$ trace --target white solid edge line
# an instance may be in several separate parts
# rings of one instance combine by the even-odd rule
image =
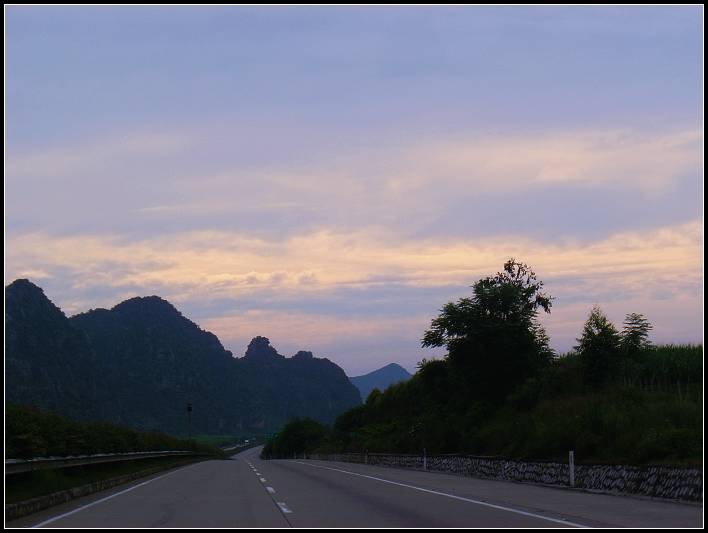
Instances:
[[[379,481],[412,489],[428,493],[442,496],[475,504],[509,512],[570,526],[581,528],[589,528],[590,526],[574,523],[566,520],[553,518],[512,508],[493,504],[486,502],[463,497],[437,491],[416,486],[358,473],[330,467],[297,461],[296,463],[317,468],[321,468]]]
[[[46,520],[31,527],[32,528],[39,528],[68,516],[72,515],[78,512],[128,492],[157,480],[167,477],[191,465],[187,465],[187,466],[154,478],[148,480],[123,490],[100,499],[77,508],[73,510]]]
[[[270,486],[267,486],[266,489],[270,494],[274,494],[276,492],[274,488]]]

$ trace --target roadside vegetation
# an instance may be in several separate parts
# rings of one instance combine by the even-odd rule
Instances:
[[[148,475],[157,472],[189,464],[204,459],[203,457],[161,457],[154,458],[79,466],[42,470],[6,475],[5,479],[6,503],[15,503],[28,500],[33,498],[105,480],[138,473]]]
[[[103,422],[76,422],[56,414],[31,407],[8,403],[5,407],[5,458],[24,459],[39,457],[62,456],[108,453],[158,451],[195,451],[209,455],[222,456],[221,450],[214,445],[193,440],[173,437],[164,433],[152,432],[144,432]]]
[[[525,459],[567,459],[567,450],[574,450],[578,462],[701,464],[702,456],[702,398],[703,348],[699,345],[654,345],[648,340],[652,325],[642,314],[628,313],[621,329],[610,322],[599,307],[593,307],[572,352],[558,355],[549,348],[549,339],[538,320],[539,312],[550,312],[553,298],[543,291],[543,284],[528,266],[512,259],[505,264],[502,272],[475,282],[472,296],[445,305],[422,337],[422,346],[447,348],[444,359],[420,361],[416,374],[409,381],[371,392],[364,404],[344,412],[329,429],[311,421],[295,420],[270,440],[264,449],[264,457],[286,457],[305,452],[352,452],[451,453],[504,456]]]
[[[101,422],[83,423],[73,421],[53,413],[9,403],[5,407],[6,437],[5,458],[26,459],[42,457],[57,457],[111,453],[162,451],[194,451],[200,454],[193,456],[159,457],[39,470],[5,475],[6,503],[14,503],[43,495],[129,474],[146,475],[210,458],[224,458],[228,457],[219,448],[211,444],[173,437],[162,433],[145,432]]]

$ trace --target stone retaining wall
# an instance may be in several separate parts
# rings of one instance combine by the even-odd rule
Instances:
[[[482,478],[565,486],[569,486],[570,471],[568,463],[552,462],[529,462],[506,459],[454,455],[432,456],[385,454],[337,454],[323,455],[319,454],[307,456],[312,459],[364,463],[373,465],[443,472]],[[678,500],[702,501],[702,471],[694,468],[667,466],[589,465],[576,465],[574,487],[578,488],[618,494],[631,494]]]

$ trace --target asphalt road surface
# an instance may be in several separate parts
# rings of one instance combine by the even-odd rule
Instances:
[[[702,527],[702,506],[628,497],[594,494],[579,491],[424,472],[347,463],[301,460],[260,461],[257,448],[235,455],[231,461],[208,461],[194,464],[65,504],[6,524],[10,527],[383,527],[669,527]]]

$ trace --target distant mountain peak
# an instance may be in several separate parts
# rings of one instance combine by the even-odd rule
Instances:
[[[20,295],[24,295],[28,296],[33,295],[36,297],[46,298],[43,289],[36,285],[26,278],[20,278],[13,281],[13,282],[6,286],[6,293],[10,293]]]
[[[31,288],[38,290],[43,292],[42,289],[33,283],[29,279],[23,278],[19,278],[8,284],[6,288],[11,288],[15,289],[24,287]]]
[[[134,297],[126,300],[118,304],[112,308],[112,311],[128,311],[132,313],[139,312],[159,312],[178,315],[181,316],[181,313],[168,301],[156,295],[140,297]]]
[[[54,305],[41,288],[25,278],[19,278],[5,287],[6,321],[14,316],[24,316],[30,313],[42,313],[49,309],[51,314],[56,317],[66,318],[64,314],[58,307]]]
[[[370,392],[375,388],[383,391],[389,386],[393,384],[408,380],[412,376],[409,372],[399,364],[391,363],[383,367],[361,376],[349,377],[350,380],[359,390],[363,400],[366,400]]]
[[[138,320],[143,320],[149,317],[160,317],[164,319],[179,320],[186,320],[175,306],[163,298],[156,296],[137,296],[119,303],[114,306],[110,311],[119,315],[128,316]]]
[[[271,345],[268,338],[261,336],[255,336],[250,342],[245,353],[244,357],[255,360],[269,360],[283,358]]]

